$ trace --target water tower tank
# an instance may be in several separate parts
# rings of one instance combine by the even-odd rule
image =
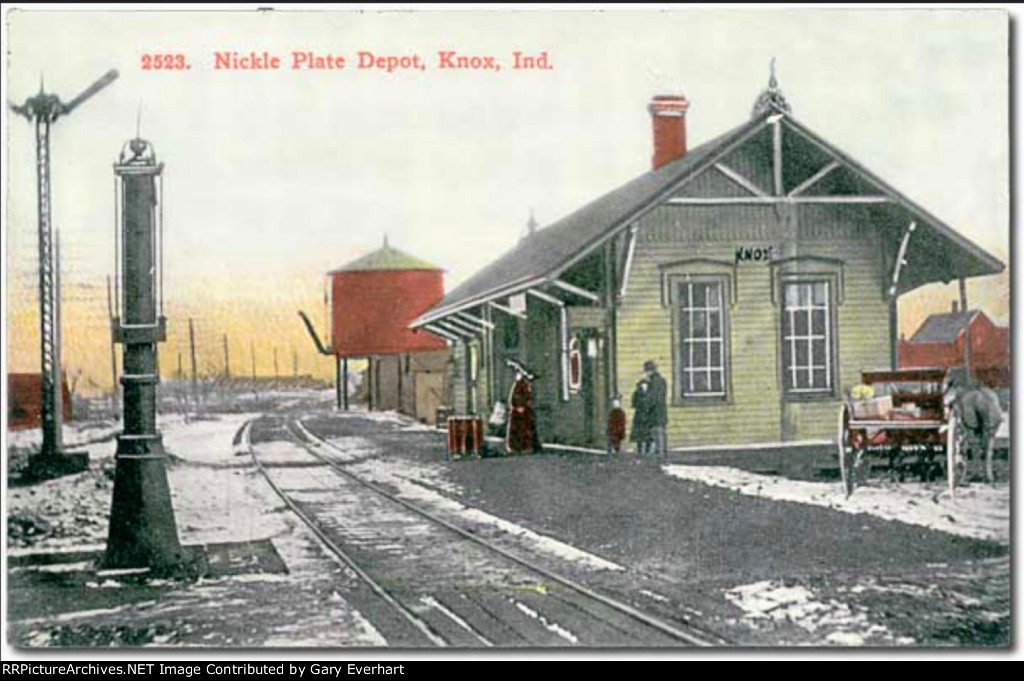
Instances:
[[[330,273],[332,310],[332,347],[338,357],[358,357],[442,350],[447,347],[443,340],[425,331],[415,332],[407,327],[410,322],[443,299],[443,272],[435,266],[389,246],[386,237],[383,247]]]

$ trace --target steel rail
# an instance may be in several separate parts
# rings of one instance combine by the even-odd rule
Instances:
[[[675,639],[696,647],[711,647],[730,643],[719,636],[717,641],[706,635],[688,632],[619,600],[605,595],[577,582],[538,565],[516,554],[474,534],[433,513],[407,501],[360,477],[309,447],[304,446],[309,453],[325,463],[333,470],[386,498],[391,500],[427,519],[534,572],[649,626]],[[300,419],[294,419],[293,423],[312,441],[343,454],[338,447],[310,432]]]
[[[290,497],[274,482],[264,466],[257,456],[251,443],[250,430],[256,419],[244,423],[240,436],[240,444],[250,455],[257,468],[277,495],[281,498],[288,507],[314,534],[324,547],[351,569],[374,593],[391,606],[404,618],[438,647],[447,647],[448,643],[431,629],[422,619],[394,597],[359,566],[357,562],[327,536],[316,521],[298,507]]]

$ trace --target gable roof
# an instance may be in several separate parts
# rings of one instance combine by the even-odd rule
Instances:
[[[769,108],[740,125],[691,150],[679,160],[643,174],[521,241],[512,249],[447,294],[437,305],[414,321],[411,326],[418,327],[465,309],[546,283],[579,259],[678,190],[685,183],[713,165],[758,130],[772,117],[781,116],[785,124],[865,178],[896,204],[908,211],[964,256],[961,276],[975,276],[999,273],[1005,269],[1004,264],[886,183],[866,168],[782,111]]]
[[[463,308],[530,287],[589,249],[594,243],[613,233],[615,228],[636,218],[644,210],[672,191],[680,183],[707,165],[706,161],[717,158],[761,124],[766,115],[751,120],[691,150],[681,159],[644,174],[609,192],[567,216],[522,240],[512,249],[447,294],[439,304],[413,323],[418,326]]]
[[[922,324],[911,338],[910,343],[950,343],[955,341],[960,333],[964,332],[970,322],[980,312],[976,310],[965,312],[931,314]]]
[[[330,271],[329,274],[344,272],[391,270],[440,270],[437,266],[391,247],[385,242],[384,246],[377,250],[337,269]]]

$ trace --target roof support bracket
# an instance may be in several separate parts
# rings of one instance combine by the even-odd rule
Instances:
[[[460,339],[464,340],[475,336],[475,332],[468,332],[465,330],[452,324],[450,320],[448,321],[435,321],[430,323],[437,327],[444,330]]]
[[[480,317],[477,317],[471,314],[463,312],[459,312],[454,315],[455,317],[476,325],[483,328],[490,329],[496,328],[494,324]]]
[[[899,278],[903,267],[907,264],[905,257],[911,234],[916,230],[916,221],[911,221],[903,235],[893,268],[892,283],[889,289],[889,298],[896,297],[899,282]]]
[[[794,197],[800,195],[807,190],[820,181],[834,170],[841,166],[838,162],[832,161],[820,169],[807,179],[802,182],[787,194],[788,197]]]
[[[452,332],[443,329],[433,324],[425,324],[422,328],[427,331],[447,340],[452,342],[456,342],[461,339]]]
[[[525,320],[527,319],[527,314],[519,312],[507,306],[491,301],[487,304],[492,308],[514,317]]]
[[[768,193],[763,190],[752,181],[738,172],[723,163],[719,162],[714,167],[732,181],[753,195],[758,196],[768,196]]]
[[[623,264],[619,269],[621,273],[620,288],[618,294],[620,300],[625,298],[633,260],[635,252],[638,226],[635,222],[630,228]]]
[[[783,186],[783,163],[781,114],[778,116],[772,116],[768,119],[773,128],[772,132],[773,140],[773,174],[774,194],[781,197],[784,193]]]
[[[474,337],[481,333],[482,329],[475,325],[466,322],[454,316],[445,317],[443,321],[450,326],[461,330],[465,333]]]
[[[596,304],[601,302],[600,298],[597,294],[559,279],[553,279],[551,282],[553,286],[561,289],[569,293],[586,299]]]

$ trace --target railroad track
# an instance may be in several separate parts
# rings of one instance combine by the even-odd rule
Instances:
[[[456,599],[448,598],[446,603],[432,595],[420,596],[414,608],[396,579],[372,575],[374,568],[365,566],[369,561],[358,556],[364,537],[340,538],[338,528],[331,528],[302,502],[277,483],[251,443],[251,431],[256,421],[246,422],[238,438],[265,479],[286,505],[314,534],[328,552],[354,572],[377,599],[417,632],[429,646],[472,645],[488,647],[495,645],[581,645],[581,639],[557,621],[562,616],[569,617],[579,631],[590,627],[605,634],[600,639],[611,645],[698,646],[728,645],[728,641],[690,625],[669,622],[554,571],[470,531],[354,473],[317,449],[333,450],[343,457],[346,453],[312,432],[300,420],[287,421],[280,431],[303,451],[342,479],[350,495],[362,493],[401,509],[405,516],[426,521],[432,531],[440,530],[463,545],[471,545],[493,571],[496,561],[514,569],[500,568],[522,582],[539,577],[549,583],[549,587],[539,587],[542,593],[552,596],[562,610],[548,617],[538,611],[537,597],[525,604],[518,595],[504,599],[515,607],[511,610],[489,597],[469,613],[485,612],[492,620],[491,627],[501,629],[503,619],[523,619],[523,612],[553,634],[546,638],[526,636],[524,642],[508,643],[474,625],[466,611],[454,612],[454,604],[468,597],[466,590],[461,590]],[[422,527],[394,527],[394,534],[422,534]],[[433,622],[424,617],[424,610],[434,611]],[[428,543],[444,544],[437,534]],[[443,622],[438,621],[438,612],[444,615]]]

